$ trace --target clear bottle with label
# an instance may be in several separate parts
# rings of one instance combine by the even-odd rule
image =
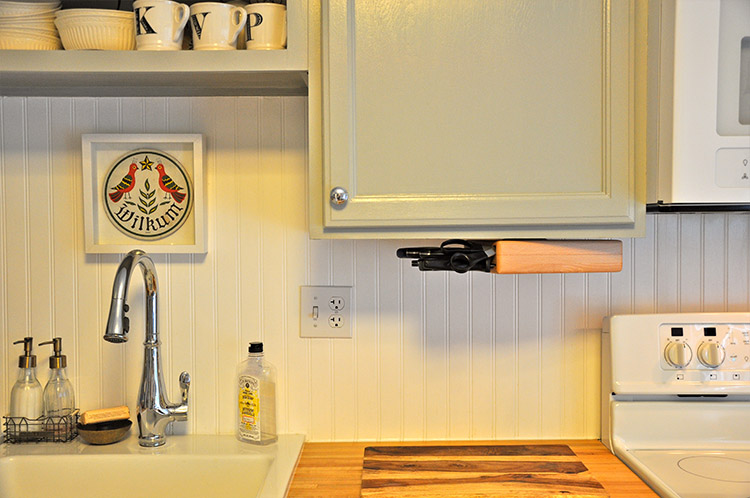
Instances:
[[[54,351],[54,355],[49,357],[50,377],[44,389],[43,396],[43,409],[45,417],[62,417],[72,414],[75,408],[75,397],[73,387],[66,374],[67,359],[65,355],[62,355],[62,338],[54,338],[53,340],[41,343],[38,345],[53,345]]]
[[[43,413],[43,393],[41,385],[37,379],[35,370],[36,366],[36,355],[32,355],[33,341],[33,337],[27,337],[22,340],[16,341],[12,344],[24,344],[24,355],[19,356],[19,360],[18,364],[19,368],[18,377],[11,391],[10,408],[9,412],[11,417],[24,417],[30,420],[39,419]],[[20,431],[29,431],[28,425],[24,424],[20,426]]]
[[[236,436],[240,441],[263,445],[271,444],[277,441],[276,424],[276,396],[275,392],[276,378],[276,368],[263,357],[263,344],[259,342],[251,342],[248,349],[249,353],[247,359],[239,364],[237,376],[237,429]]]

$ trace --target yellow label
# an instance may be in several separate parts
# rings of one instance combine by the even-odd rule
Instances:
[[[260,441],[260,411],[259,380],[251,376],[241,376],[239,380],[239,397],[238,401],[239,407],[239,433],[241,438],[253,441]]]

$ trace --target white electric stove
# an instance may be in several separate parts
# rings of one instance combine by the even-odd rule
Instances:
[[[602,341],[602,442],[662,497],[677,498],[750,498],[750,313],[680,313],[676,314],[618,315],[604,319]]]

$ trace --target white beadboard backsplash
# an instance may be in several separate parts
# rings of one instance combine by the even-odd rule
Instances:
[[[10,343],[31,333],[37,342],[61,336],[80,409],[127,404],[134,410],[141,368],[144,319],[140,276],[131,286],[131,342],[109,345],[102,339],[118,255],[85,255],[83,243],[81,133],[201,133],[205,136],[208,227],[207,255],[154,255],[160,282],[160,319],[165,377],[172,399],[177,398],[179,372],[186,370],[192,374],[189,421],[174,430],[195,433],[229,433],[233,431],[235,369],[251,340],[264,340],[267,356],[279,368],[278,401],[279,432],[305,432],[310,440],[487,439],[504,438],[593,438],[599,436],[600,332],[602,317],[610,313],[748,310],[750,217],[746,214],[665,214],[648,217],[646,238],[624,240],[624,268],[616,274],[520,275],[421,273],[395,257],[395,249],[424,241],[310,241],[306,228],[306,99],[302,97],[176,98],[0,98],[0,413],[5,414],[21,348]],[[352,339],[300,339],[299,335],[299,287],[303,285],[353,285]],[[48,349],[36,348],[41,382],[46,381]]]

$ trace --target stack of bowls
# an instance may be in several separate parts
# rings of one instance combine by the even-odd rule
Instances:
[[[0,49],[41,50],[53,50],[62,48],[54,22],[55,14],[60,8],[60,0],[0,0]]]
[[[135,27],[134,12],[102,9],[77,8],[58,11],[56,15],[55,22],[63,45],[66,50],[135,50]]]

